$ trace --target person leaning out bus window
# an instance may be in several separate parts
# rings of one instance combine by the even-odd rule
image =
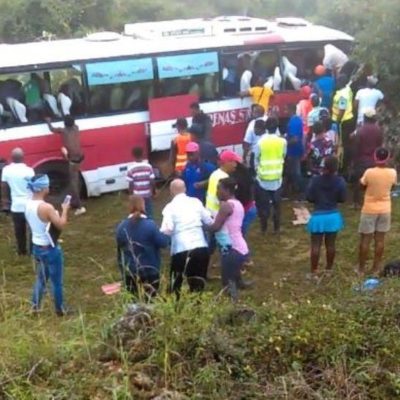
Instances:
[[[266,113],[268,113],[270,100],[274,94],[273,90],[267,85],[261,77],[258,77],[255,85],[249,88],[248,90],[239,92],[240,97],[251,96],[253,104],[257,104],[263,107]]]

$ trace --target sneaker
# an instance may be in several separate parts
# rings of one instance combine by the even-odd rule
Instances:
[[[81,207],[78,209],[76,209],[74,214],[75,216],[79,216],[84,214],[86,213],[86,209],[85,207]]]

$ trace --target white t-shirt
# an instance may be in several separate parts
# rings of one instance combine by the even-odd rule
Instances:
[[[199,248],[209,247],[204,234],[203,225],[209,225],[213,222],[209,211],[205,209],[201,201],[195,198],[189,197],[183,193],[175,196],[173,200],[166,205],[162,213],[163,217],[160,231],[171,236],[171,255]]]
[[[25,212],[26,203],[31,197],[31,193],[28,189],[27,184],[27,179],[34,177],[34,170],[23,163],[11,163],[3,168],[2,175],[2,182],[7,183],[10,189],[11,199],[11,212]]]
[[[334,46],[330,44],[324,46],[324,52],[325,52],[323,61],[323,65],[327,68],[331,70],[339,69],[343,67],[343,65],[347,63],[349,59],[347,55],[341,50]]]
[[[358,109],[358,114],[357,123],[362,123],[364,119],[364,112],[368,109],[375,109],[378,102],[384,99],[384,95],[379,89],[373,88],[363,88],[358,91],[355,98],[359,102]]]
[[[251,146],[251,152],[254,152],[255,147],[257,144],[261,136],[257,136],[254,131],[255,123],[255,121],[260,119],[265,121],[269,118],[266,116],[262,116],[264,117],[254,119],[249,122],[247,127],[243,141]]]
[[[251,87],[252,72],[249,70],[245,70],[242,74],[240,81],[240,90],[241,92],[245,92],[249,90]]]

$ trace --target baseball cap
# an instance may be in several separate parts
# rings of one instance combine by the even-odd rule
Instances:
[[[186,128],[188,127],[188,124],[186,118],[178,118],[174,124],[171,126],[174,128],[179,128],[177,127]]]
[[[189,142],[186,146],[186,152],[189,153],[194,153],[199,151],[199,145],[195,142]]]
[[[221,163],[234,162],[242,163],[242,158],[236,153],[230,150],[225,150],[220,154],[219,158]]]
[[[378,81],[379,81],[377,77],[373,75],[371,75],[367,77],[367,81],[368,83],[373,85],[377,85]]]

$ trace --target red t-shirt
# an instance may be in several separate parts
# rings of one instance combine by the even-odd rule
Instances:
[[[382,146],[383,140],[383,133],[380,127],[376,124],[370,123],[366,123],[359,128],[357,132],[355,147],[355,151],[356,157],[357,162],[373,165],[374,163],[374,154],[376,149]]]

